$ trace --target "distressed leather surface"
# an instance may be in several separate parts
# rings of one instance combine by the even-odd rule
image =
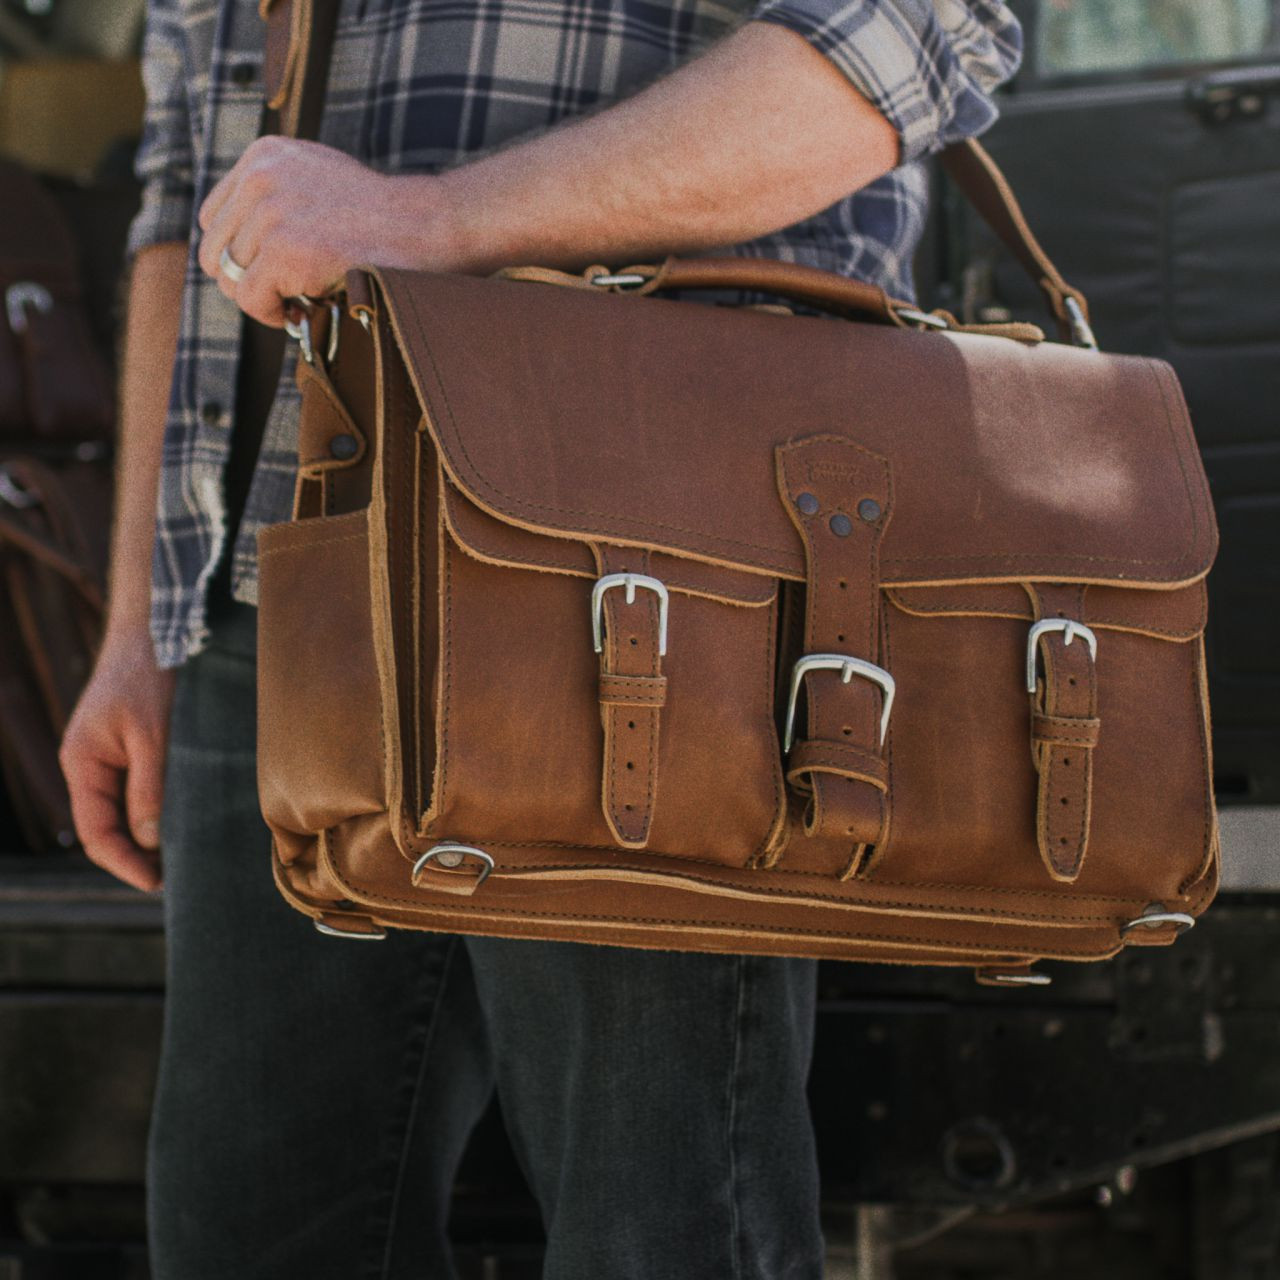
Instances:
[[[669,947],[1000,967],[1046,956],[1085,960],[1173,940],[1173,928],[1121,931],[1151,904],[1197,916],[1216,890],[1217,858],[1204,679],[1204,580],[1217,544],[1211,505],[1177,382],[1162,363],[1001,338],[715,308],[533,283],[379,271],[347,281],[371,330],[344,317],[337,362],[305,391],[299,517],[262,533],[260,786],[282,893],[332,928],[408,927]],[[897,689],[883,742],[878,687],[822,670],[804,680],[795,748],[785,757],[780,732],[795,642],[860,658],[890,673]],[[590,599],[597,575],[622,572],[656,578],[669,588],[668,652],[657,653],[658,598],[647,589],[605,596],[602,652],[593,650]],[[1031,623],[1060,614],[1095,628],[1097,664],[1052,632],[1040,641],[1036,694],[1024,683]],[[413,866],[442,841],[481,848],[494,866],[482,883],[478,857]],[[349,462],[326,457],[323,443],[340,426],[361,441]],[[784,626],[784,593],[800,597],[805,616]]]

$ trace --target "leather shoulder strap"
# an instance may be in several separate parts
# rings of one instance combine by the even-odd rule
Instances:
[[[259,0],[259,11],[266,23],[264,85],[267,107],[278,114],[263,132],[277,132],[292,137],[313,140],[317,137],[327,86],[328,75],[340,0]]]

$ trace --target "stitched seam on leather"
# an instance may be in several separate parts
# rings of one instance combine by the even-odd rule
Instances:
[[[1203,818],[1200,865],[1192,876],[1180,884],[1179,891],[1184,894],[1198,878],[1206,876],[1212,861],[1213,825],[1214,802],[1208,765],[1211,747],[1207,733],[1205,706],[1201,681],[1201,665],[1205,659],[1202,646],[1192,667],[1192,697],[1197,710],[1196,718],[1201,744],[1200,755],[1202,780]]]
[[[764,632],[764,697],[759,700],[759,705],[763,708],[764,736],[769,748],[770,771],[773,794],[772,817],[763,835],[744,863],[746,867],[766,856],[775,840],[781,841],[777,852],[780,859],[789,835],[787,827],[790,816],[788,809],[786,786],[781,761],[781,749],[773,710],[776,681],[775,665],[779,627],[779,594],[776,590],[771,602]]]
[[[978,605],[960,604],[932,606],[905,603],[898,590],[886,588],[885,593],[894,607],[909,615],[922,617],[947,618],[976,617],[986,619],[1031,622],[1034,617],[1029,613],[1017,614]],[[1131,618],[1094,616],[1086,611],[1084,620],[1090,627],[1111,629],[1179,642],[1190,641],[1205,628],[1205,610],[1201,608],[1194,630],[1163,628],[1138,622]]]
[[[443,911],[483,912],[524,917],[545,916],[584,920],[615,921],[622,923],[672,924],[704,929],[709,927],[721,932],[730,928],[806,933],[850,940],[847,934],[837,930],[787,930],[783,925],[756,926],[736,921],[710,923],[703,919],[686,919],[667,917],[612,916],[598,913],[556,912],[540,912],[518,907],[509,908],[480,904],[461,897],[437,905]],[[327,869],[354,900],[374,903],[399,904],[421,909],[423,899],[361,891],[347,880],[331,856],[326,856]],[[1083,917],[1070,918],[1026,915],[1017,918],[1030,922],[1028,928],[1042,922],[1065,928],[1096,923],[1100,928],[1119,928],[1118,922],[1112,917],[1099,918]],[[866,940],[869,944],[896,941],[991,952],[992,948],[913,935],[878,935]],[[938,911],[933,904],[888,903],[879,905],[895,908]],[[833,899],[836,903],[854,912],[867,910],[859,904]],[[947,918],[959,923],[991,923],[957,915]],[[809,896],[829,898],[833,895],[814,894]]]
[[[259,552],[259,560],[266,559],[275,556],[294,553],[324,546],[347,542],[364,541],[363,536],[359,534],[351,534],[338,537],[319,539],[312,541],[298,541],[269,548],[265,548]]]
[[[449,533],[461,550],[479,562],[507,567],[521,567],[536,571],[583,578],[589,580],[594,576],[590,571],[573,567],[562,561],[543,561],[494,549],[488,545],[482,545],[479,539],[462,533],[450,510],[446,509],[446,520]],[[672,590],[736,607],[759,608],[769,604],[776,594],[776,584],[768,596],[746,598],[736,597],[700,587],[675,577],[668,576],[662,580]],[[585,534],[580,538],[559,538],[554,541],[588,546],[594,535]],[[679,560],[680,553],[658,548],[655,553],[672,560]],[[726,566],[726,571],[746,575],[746,571]]]
[[[585,516],[609,521],[616,518],[616,512],[604,513],[578,508],[562,508],[548,504],[534,504],[506,492],[484,476],[477,467],[469,452],[450,403],[446,387],[425,332],[414,295],[406,289],[404,298],[413,317],[418,336],[431,364],[437,387],[454,430],[454,437],[468,464],[474,481],[482,488],[517,506],[533,512],[552,511],[564,516]],[[731,547],[745,547],[751,550],[769,553],[777,550],[768,546],[706,533],[702,531],[651,519],[648,526],[696,536]],[[743,563],[750,563],[759,567],[777,571],[781,567],[777,561],[767,563],[744,559]],[[553,527],[576,532],[566,525],[543,521]],[[615,531],[609,527],[599,531],[607,537]]]
[[[437,387],[454,430],[454,436],[479,487],[531,512],[550,510],[564,516],[576,515],[606,520],[613,519],[617,513],[602,513],[584,509],[562,508],[546,504],[540,506],[505,492],[480,472],[467,449],[430,344],[427,338],[414,294],[406,289],[404,296],[424,350],[431,364]],[[885,557],[886,563],[898,564],[963,561],[974,564],[1043,562],[1044,556],[1008,553],[974,557],[963,554]],[[1167,574],[1191,559],[1189,547],[1181,558],[1172,562],[1165,557],[1146,558],[1093,556],[1080,553],[1055,553],[1050,559],[1102,564],[1131,565],[1162,564]],[[774,552],[773,548],[651,519],[648,526],[692,535],[728,546],[745,547],[753,551]],[[744,558],[742,562],[766,569],[781,570],[778,562],[763,562]],[[1157,378],[1171,436],[1176,440],[1163,388]],[[1180,450],[1175,450],[1186,486],[1185,468]],[[543,520],[551,527],[572,531],[569,526]],[[1192,502],[1192,525],[1196,526],[1195,508]],[[603,532],[607,535],[614,530],[606,528]]]
[[[613,916],[596,913],[534,911],[521,908],[507,908],[480,905],[460,896],[435,907],[442,913],[513,916],[519,919],[544,918],[626,925],[671,925],[720,934],[728,932],[762,933],[801,937],[825,937],[870,948],[878,944],[898,944],[926,949],[937,949],[967,954],[989,955],[1002,953],[984,944],[959,942],[934,936],[878,934],[869,937],[853,936],[839,930],[806,928],[790,929],[784,926],[753,924],[736,920],[710,923],[703,919],[687,919],[671,917]],[[418,899],[360,893],[335,872],[335,878],[359,898],[371,899],[373,904],[422,908],[422,900]],[[1066,947],[1055,943],[1054,954],[1088,956],[1099,955],[1097,948]],[[1118,928],[1114,921],[1107,921],[1112,928]],[[1017,950],[1011,945],[1009,951]]]

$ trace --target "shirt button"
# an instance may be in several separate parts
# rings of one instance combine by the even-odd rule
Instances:
[[[209,425],[220,425],[223,417],[223,405],[217,401],[206,401],[201,407],[201,416],[204,422]]]
[[[254,63],[236,63],[232,68],[230,74],[232,81],[238,85],[248,85],[256,79],[258,69]]]

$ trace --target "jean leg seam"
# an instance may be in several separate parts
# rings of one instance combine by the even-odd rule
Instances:
[[[399,1150],[384,1223],[381,1259],[376,1272],[377,1280],[387,1280],[392,1260],[391,1251],[403,1193],[408,1150],[415,1130],[415,1123],[420,1104],[424,1077],[440,1014],[443,994],[447,985],[458,944],[458,938],[451,938],[440,970],[432,1012],[423,1030],[422,1044],[419,1050],[417,1068],[413,1076],[413,1088],[402,1126]]]
[[[732,1280],[742,1280],[742,1218],[739,1202],[739,1185],[737,1151],[738,1086],[742,1055],[742,1043],[746,1012],[746,999],[747,985],[745,971],[748,960],[744,955],[735,958],[736,991],[732,1024],[732,1047],[726,1103],[727,1147],[729,1184],[730,1254],[732,1269]]]

